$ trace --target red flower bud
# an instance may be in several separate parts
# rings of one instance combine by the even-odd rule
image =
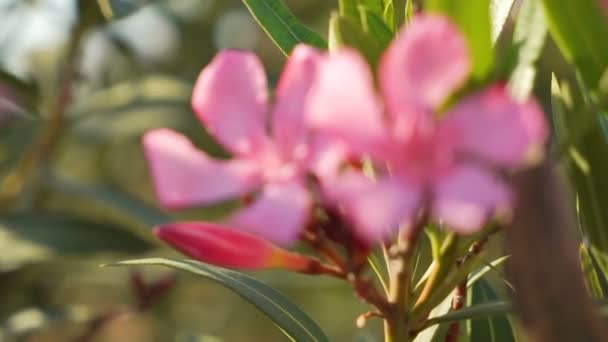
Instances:
[[[304,271],[310,269],[313,263],[317,263],[317,261],[303,255],[293,253],[283,249],[259,237],[218,224],[202,222],[179,222],[158,227],[155,231],[156,236],[183,253],[199,261],[228,268],[249,269],[282,268],[298,271]]]

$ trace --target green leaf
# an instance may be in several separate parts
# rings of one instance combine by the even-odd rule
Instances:
[[[375,39],[370,33],[364,31],[362,27],[355,21],[351,18],[347,17],[343,17],[336,13],[334,13],[330,19],[330,50],[334,50],[341,46],[346,45],[354,48],[360,51],[374,70],[384,49],[380,42]]]
[[[434,325],[439,324],[455,322],[481,318],[512,313],[514,308],[510,301],[495,300],[479,304],[474,305],[455,311],[450,312],[444,315],[438,316],[430,319],[425,323],[425,327],[430,327]]]
[[[511,10],[515,1],[513,0],[491,0],[490,5],[490,14],[492,19],[491,23],[492,33],[492,42],[496,43],[502,32],[511,12]]]
[[[143,259],[124,261],[108,265],[113,266],[154,265],[164,266],[186,271],[216,282],[230,289],[247,301],[254,305],[271,319],[291,340],[301,342],[313,341],[322,342],[329,342],[328,338],[313,320],[308,317],[304,312],[288,300],[283,294],[254,278],[239,272],[208,265],[191,260],[173,260],[158,258]]]
[[[243,0],[244,3],[259,24],[285,55],[289,55],[292,49],[298,44],[303,43],[318,47],[323,49],[327,48],[327,44],[319,34],[313,31],[304,25],[291,13],[286,5],[280,0]]]
[[[593,256],[588,246],[582,243],[579,250],[582,271],[583,271],[586,286],[590,295],[595,298],[607,298],[607,292],[608,288],[604,274],[601,270],[597,262]]]
[[[382,17],[384,9],[383,0],[358,0],[359,5],[363,6],[373,13],[380,17]]]
[[[99,205],[113,209],[123,213],[124,215],[134,219],[148,227],[152,227],[166,222],[171,221],[171,217],[166,213],[153,206],[117,189],[101,185],[95,186],[71,182],[66,179],[61,179],[57,177],[47,177],[46,184],[52,190],[63,193],[78,199],[91,201]]]
[[[471,52],[473,69],[472,73],[474,80],[484,80],[488,75],[492,68],[494,58],[493,54],[491,34],[490,5],[490,0],[469,0],[465,3],[460,0],[426,0],[426,7],[429,11],[441,13],[451,17],[466,36],[469,46]]]
[[[514,342],[515,340],[511,325],[506,315],[497,314],[490,317],[469,320],[468,325],[469,335],[471,341],[506,342]],[[498,299],[496,294],[488,283],[482,279],[474,284],[469,291],[469,306],[490,302],[492,302]]]
[[[575,188],[580,228],[585,242],[590,248],[604,274],[608,274],[608,218],[606,214],[608,206],[608,141],[606,134],[606,118],[591,108],[587,108],[580,92],[574,92],[566,82],[561,83],[554,77],[552,81],[552,112],[556,135],[561,147],[561,151],[567,159],[567,169],[571,182]]]
[[[383,20],[381,16],[364,6],[359,6],[359,12],[361,17],[361,21],[365,32],[369,33],[379,42],[382,47],[387,47],[393,38],[393,34],[390,28],[386,24]]]
[[[339,8],[339,12],[341,16],[345,17],[349,17],[356,21],[360,20],[359,19],[359,13],[357,8],[358,6],[358,1],[356,0],[338,0]]]
[[[524,2],[517,20],[513,37],[512,47],[516,59],[516,63],[509,80],[509,88],[513,96],[523,100],[527,98],[531,92],[533,88],[536,75],[536,63],[540,56],[543,49],[547,34],[547,29],[545,20],[541,5],[538,0],[530,0]]]
[[[414,340],[414,342],[431,342],[440,341],[445,338],[445,335],[447,331],[447,327],[438,325],[435,323],[425,324],[425,329],[418,334]],[[430,312],[429,317],[431,318],[426,322],[434,322],[434,320],[440,319],[440,318],[450,314],[450,311],[453,298],[453,294],[450,294],[438,305]]]
[[[80,256],[84,254],[90,254],[106,252],[135,253],[140,253],[151,249],[153,245],[150,241],[134,234],[123,228],[110,223],[93,221],[78,217],[55,214],[33,214],[4,217],[0,219],[0,267],[18,265],[29,262],[41,261],[53,256]]]
[[[495,269],[509,259],[510,255],[506,255],[495,260],[491,262],[487,265],[471,274],[467,282],[467,288],[469,288],[475,284],[475,283],[481,279],[489,272]]]
[[[605,43],[608,36],[608,21],[604,12],[600,6],[600,0],[587,0],[565,1],[542,0],[546,15],[550,32],[566,58],[577,66],[585,83],[592,91],[596,90],[602,73],[608,68],[608,44]]]

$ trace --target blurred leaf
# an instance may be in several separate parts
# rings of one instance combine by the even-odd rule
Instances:
[[[17,215],[0,218],[0,265],[5,266],[19,265],[23,263],[41,261],[53,256],[79,256],[87,254],[106,252],[139,253],[149,250],[153,245],[149,241],[134,234],[123,228],[110,223],[96,222],[77,217],[57,214],[32,214],[28,215]]]
[[[445,326],[436,325],[436,323],[433,323],[426,325],[427,328],[419,333],[414,340],[414,342],[438,342],[443,340],[447,331],[447,327]],[[453,298],[453,294],[450,294],[437,306],[430,312],[429,316],[430,322],[449,314],[451,307]]]
[[[344,45],[352,47],[361,52],[373,69],[375,69],[384,48],[381,43],[372,37],[370,33],[365,32],[359,24],[350,17],[343,17],[335,13],[331,16],[330,23],[330,38],[331,36],[330,51]]]
[[[138,199],[131,195],[109,187],[100,185],[96,186],[75,183],[64,179],[60,179],[56,177],[47,177],[47,184],[52,190],[67,194],[73,197],[85,200],[90,200],[100,205],[109,207],[125,214],[125,215],[138,221],[149,227],[153,227],[166,222],[171,221],[171,217],[166,213],[157,208]]]
[[[495,312],[493,316],[488,317],[484,319],[480,318],[470,320],[467,324],[471,341],[479,341],[498,342],[515,341],[514,335],[508,318],[504,314],[499,314]],[[496,294],[489,284],[482,279],[473,285],[469,290],[469,306],[473,306],[495,301],[498,299]]]
[[[384,8],[383,1],[384,0],[358,0],[359,5],[364,7],[370,11],[371,12],[380,17],[383,15]]]
[[[554,76],[552,82],[552,111],[556,136],[567,159],[567,170],[577,195],[577,206],[580,226],[585,243],[589,245],[591,250],[604,274],[608,274],[608,219],[606,215],[608,207],[608,146],[608,140],[605,129],[606,125],[605,117],[588,108],[583,108],[584,102],[580,94],[571,91],[568,83],[560,84]]]
[[[388,46],[394,36],[391,30],[383,20],[380,13],[380,15],[364,6],[359,6],[359,11],[361,19],[362,24],[365,31],[371,34],[380,45],[384,47]]]
[[[88,94],[70,108],[69,115],[72,127],[71,132],[87,141],[100,143],[128,138],[138,137],[148,129],[159,127],[169,127],[178,128],[190,126],[193,121],[190,108],[190,100],[192,84],[178,79],[159,75],[155,75],[139,79],[120,83],[111,87]]]
[[[358,8],[357,9],[358,4],[358,0],[338,0],[339,8],[339,12],[342,17],[348,17],[355,21],[359,21],[360,18]]]
[[[270,318],[291,340],[300,342],[309,341],[330,342],[327,337],[314,321],[307,316],[304,312],[288,300],[283,294],[254,278],[242,273],[230,270],[208,265],[191,260],[173,260],[158,258],[143,259],[124,261],[108,265],[113,266],[156,265],[165,266],[193,273],[202,277],[216,282],[230,289],[255,306]]]
[[[608,68],[608,45],[606,41],[608,34],[608,21],[605,13],[600,6],[600,0],[587,0],[565,1],[542,0],[544,7],[550,32],[566,58],[578,67],[583,79],[592,91],[596,90],[602,73]]]
[[[492,42],[496,42],[502,32],[511,12],[511,10],[515,1],[513,0],[490,0],[490,12],[492,20],[491,24],[492,32]]]
[[[383,12],[383,17],[384,21],[388,24],[392,31],[397,31],[398,29],[399,28],[395,28],[394,21],[394,6],[392,0],[388,0],[385,4],[385,6]]]
[[[108,20],[115,20],[124,18],[136,12],[140,9],[145,6],[160,1],[156,0],[97,0],[100,9],[104,17]],[[92,0],[85,0],[90,1]]]
[[[513,312],[513,304],[507,301],[494,300],[474,305],[436,317],[429,319],[424,326],[432,327],[433,325],[475,319],[497,315],[503,315]]]
[[[507,260],[508,260],[510,256],[506,254],[506,256],[501,257],[491,262],[487,265],[471,274],[467,282],[467,286],[468,288],[472,286],[478,281],[484,277],[487,273],[495,269]]]
[[[304,25],[293,15],[285,4],[280,0],[242,0],[247,7],[255,19],[285,55],[289,55],[291,51],[297,44],[302,43],[308,44],[323,49],[327,48],[327,44],[319,34],[313,31]]]
[[[581,244],[579,249],[580,253],[581,267],[584,275],[585,281],[589,294],[595,298],[606,298],[608,293],[607,292],[608,288],[605,277],[589,250],[584,244]]]
[[[529,0],[524,2],[520,11],[516,24],[513,39],[512,47],[515,51],[516,63],[509,80],[509,88],[512,94],[519,99],[526,99],[532,91],[536,75],[536,69],[535,65],[540,56],[543,49],[547,34],[547,28],[541,4],[538,0]]]
[[[442,13],[452,18],[465,35],[469,44],[472,60],[472,74],[474,79],[479,80],[484,80],[488,75],[491,70],[494,56],[492,48],[490,10],[490,0],[469,0],[465,2],[458,0],[426,0],[426,9],[435,12]]]

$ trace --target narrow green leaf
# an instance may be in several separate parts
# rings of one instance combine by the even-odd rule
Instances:
[[[370,10],[364,6],[359,6],[359,11],[361,18],[361,20],[364,30],[369,33],[379,42],[381,46],[385,47],[389,45],[393,37],[393,33],[380,16],[376,13]]]
[[[254,278],[242,273],[204,264],[191,260],[173,260],[157,258],[122,261],[106,266],[159,265],[186,271],[216,282],[230,289],[247,301],[254,305],[265,314],[293,341],[304,342],[312,341],[321,342],[329,342],[328,338],[313,320],[308,317],[304,312],[288,300],[283,294]]]
[[[359,19],[359,13],[357,8],[358,6],[358,1],[356,0],[338,0],[339,10],[340,15],[343,17],[347,17],[351,18],[356,21],[360,20]]]
[[[511,12],[511,10],[515,1],[513,0],[491,0],[490,5],[490,12],[492,20],[491,24],[492,32],[492,42],[495,43],[498,39],[503,30],[505,24]]]
[[[579,250],[582,271],[583,271],[586,286],[590,295],[595,298],[606,298],[608,286],[606,286],[606,280],[596,260],[595,261],[588,247],[581,243]]]
[[[605,43],[608,36],[608,20],[601,8],[599,0],[556,1],[552,0],[542,0],[551,34],[568,60],[576,65],[588,87],[593,91],[597,88],[602,73],[608,68],[608,44]]]
[[[468,325],[469,334],[471,341],[506,342],[514,342],[514,337],[510,323],[505,315],[494,315],[484,319],[482,318],[469,320]],[[498,299],[496,293],[486,281],[482,279],[474,284],[469,291],[469,300],[470,306],[494,301]]]
[[[384,49],[380,42],[373,38],[370,33],[365,32],[359,24],[351,18],[347,17],[342,17],[335,13],[330,20],[330,32],[331,50],[342,45],[346,45],[354,48],[360,51],[374,70]]]
[[[556,136],[562,148],[561,149],[567,159],[567,168],[570,179],[576,192],[579,223],[584,241],[589,244],[590,248],[604,274],[608,274],[608,217],[605,212],[608,207],[608,154],[608,138],[605,131],[606,121],[605,117],[586,107],[585,102],[580,93],[570,89],[569,84],[564,81],[561,85],[554,76],[552,84],[552,112]]]
[[[77,256],[87,254],[106,252],[139,253],[149,250],[154,245],[148,240],[140,237],[123,228],[111,223],[93,221],[78,217],[56,214],[38,214],[34,215],[19,215],[0,218],[0,248],[3,252],[0,256],[0,266],[15,265],[43,260],[55,255],[64,256]]]
[[[490,0],[469,0],[465,3],[460,0],[427,0],[425,4],[427,9],[432,12],[442,13],[452,18],[462,31],[466,37],[471,51],[473,68],[472,72],[474,80],[484,80],[488,75],[492,68],[494,58],[493,54],[491,34],[490,5]]]
[[[527,98],[531,92],[533,88],[536,75],[536,69],[535,65],[540,56],[543,49],[547,34],[547,29],[543,11],[540,2],[537,0],[524,1],[517,20],[513,37],[512,47],[516,60],[515,67],[511,74],[509,81],[509,88],[513,96],[523,100]]]
[[[132,218],[149,227],[152,227],[170,221],[171,217],[166,213],[160,210],[155,207],[117,189],[101,185],[95,186],[71,182],[66,179],[62,179],[57,177],[47,177],[46,184],[50,189],[79,199],[92,201],[99,205],[107,207],[121,212],[126,216]]]
[[[395,27],[394,22],[394,7],[393,2],[392,0],[388,0],[385,5],[383,12],[383,18],[385,22],[386,22],[393,32],[395,32],[399,29]]]
[[[513,307],[512,302],[496,300],[494,301],[489,301],[481,304],[477,304],[473,306],[469,306],[460,310],[450,312],[444,315],[432,318],[425,323],[425,327],[430,327],[437,324],[449,323],[454,322],[480,318],[491,316],[508,314],[513,312]]]
[[[382,17],[384,9],[383,0],[358,0],[359,4],[365,7],[370,11],[380,17]]]
[[[469,288],[475,284],[475,283],[481,279],[489,272],[502,264],[507,260],[508,260],[510,256],[506,254],[506,256],[501,257],[491,262],[487,265],[471,274],[467,282],[467,288]]]
[[[285,4],[280,0],[243,0],[243,2],[249,10],[255,19],[285,55],[289,55],[292,49],[298,44],[303,43],[318,47],[323,49],[327,48],[327,44],[319,34],[313,31],[304,25],[293,15]]]

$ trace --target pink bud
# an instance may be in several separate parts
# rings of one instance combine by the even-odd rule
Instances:
[[[203,222],[179,222],[158,227],[155,231],[156,236],[183,253],[200,261],[211,264],[229,268],[248,269],[283,268],[298,271],[307,270],[313,260],[305,256],[289,252],[259,237],[218,224]]]

